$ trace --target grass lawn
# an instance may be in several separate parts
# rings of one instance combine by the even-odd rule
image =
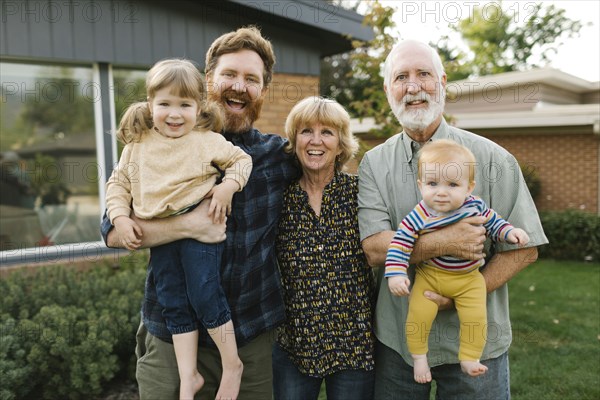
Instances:
[[[511,318],[513,326],[513,344],[510,351],[511,373],[511,389],[514,400],[553,399],[600,399],[600,264],[542,260],[530,266],[515,277],[509,284]]]
[[[512,400],[569,400],[600,399],[600,263],[585,263],[562,261],[541,260],[530,266],[516,276],[509,284],[511,319],[513,327],[513,341],[510,354]],[[323,387],[318,400],[326,400]]]

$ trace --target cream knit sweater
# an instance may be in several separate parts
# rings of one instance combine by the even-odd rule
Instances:
[[[167,217],[201,201],[214,185],[220,173],[216,166],[225,173],[224,179],[234,179],[243,188],[247,182],[252,168],[252,161],[250,156],[229,142],[220,134],[210,131],[193,131],[179,138],[168,138],[151,129],[142,138],[140,142],[127,144],[123,150],[119,163],[107,183],[106,196],[108,216],[112,223],[117,216],[130,216],[132,206],[136,216],[142,219]]]

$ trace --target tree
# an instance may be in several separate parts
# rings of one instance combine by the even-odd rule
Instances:
[[[570,20],[565,14],[565,10],[551,5],[529,3],[525,5],[528,17],[502,9],[502,2],[496,2],[473,8],[473,13],[450,28],[468,48],[466,52],[447,35],[431,45],[438,50],[450,81],[476,76],[526,69],[546,64],[561,45],[564,39],[577,36],[583,25],[580,21]],[[348,109],[352,116],[361,118],[372,117],[381,127],[369,133],[382,137],[388,137],[398,132],[400,128],[389,107],[383,88],[382,65],[397,39],[392,33],[396,27],[392,17],[395,11],[392,7],[382,5],[379,1],[367,2],[368,9],[363,22],[374,30],[375,38],[368,42],[353,41],[354,50],[346,54],[329,57],[322,61],[321,94],[334,98]]]
[[[383,82],[382,69],[386,58],[396,42],[396,38],[392,33],[396,26],[393,20],[394,8],[382,5],[379,1],[374,1],[371,5],[369,12],[365,15],[364,23],[373,28],[375,38],[368,43],[357,41],[352,42],[355,52],[350,56],[353,63],[353,73],[365,81],[361,97],[353,99],[351,105],[360,117],[373,117],[381,127],[368,133],[382,137],[388,137],[400,131],[400,126],[392,112],[383,89]]]
[[[321,60],[320,87],[320,93],[325,96],[336,99],[341,104],[352,114],[356,115],[356,111],[352,108],[351,103],[356,99],[361,97],[367,81],[353,73],[353,63],[351,59],[352,52],[347,52],[326,57]],[[346,0],[327,0],[330,4],[357,12],[362,0],[356,0],[352,1]]]
[[[383,88],[383,78],[381,74],[381,70],[386,57],[391,50],[396,40],[392,33],[395,27],[393,19],[394,8],[382,5],[379,1],[368,2],[369,8],[363,23],[373,28],[375,38],[368,42],[353,41],[354,50],[346,54],[326,58],[322,64],[321,83],[321,93],[335,99],[347,108],[351,115],[362,118],[373,117],[382,127],[369,133],[382,137],[387,137],[399,131],[399,126],[389,107]]]
[[[529,3],[525,6],[528,16],[520,15],[510,9],[501,9],[502,1],[491,6],[475,7],[472,15],[463,19],[456,25],[451,27],[467,45],[470,51],[465,52],[450,44],[447,36],[436,46],[446,63],[449,81],[465,78],[469,76],[480,76],[528,69],[546,65],[566,38],[577,37],[583,25],[579,20],[572,20],[565,15],[566,11],[553,5],[548,5]]]
[[[321,60],[320,93],[325,96],[336,99],[341,104],[353,115],[358,115],[358,112],[352,106],[353,101],[362,97],[368,81],[354,73],[353,66],[352,53],[345,53],[326,57]]]
[[[20,85],[21,91],[5,96],[0,106],[2,137],[0,147],[1,151],[9,151],[41,144],[54,142],[58,139],[67,138],[84,133],[93,133],[94,123],[94,110],[93,103],[96,101],[93,82],[76,78],[71,68],[56,67],[56,68],[47,67],[30,81],[18,76],[6,76]],[[24,91],[24,87],[36,89],[33,93]]]

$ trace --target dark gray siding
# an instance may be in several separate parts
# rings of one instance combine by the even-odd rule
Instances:
[[[66,21],[53,23],[48,29],[52,31],[49,35],[52,39],[52,57],[59,59],[74,59],[75,55],[74,50],[74,24],[71,24]],[[63,19],[68,18],[62,12],[59,18]],[[54,18],[58,18],[57,14]],[[9,35],[9,40],[12,39]]]
[[[273,2],[266,2],[264,10],[231,2],[160,1],[84,0],[71,1],[41,0],[16,1],[0,0],[1,22],[0,56],[15,58],[30,58],[81,63],[102,62],[119,66],[146,67],[161,59],[171,57],[184,57],[196,60],[200,65],[204,65],[204,55],[214,39],[224,33],[243,25],[258,24],[265,35],[273,40],[277,58],[276,72],[315,75],[319,74],[319,62],[324,53],[336,48],[340,51],[347,49],[340,47],[341,36],[331,32],[331,29],[342,29],[340,20],[349,26],[360,24],[351,20],[344,14],[336,18],[337,24],[327,25],[328,31],[305,25],[293,14],[289,20],[263,11],[272,6]],[[287,8],[291,12],[296,10],[295,6]],[[247,4],[263,4],[256,1]]]

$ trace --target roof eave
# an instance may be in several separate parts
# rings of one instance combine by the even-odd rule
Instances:
[[[516,128],[541,127],[574,126],[593,126],[595,134],[600,121],[600,105],[596,104],[590,104],[588,105],[574,105],[556,106],[525,111],[470,113],[457,113],[452,115],[456,127],[467,130],[472,129],[493,129]]]
[[[245,7],[254,11],[258,10],[268,16],[270,21],[278,21],[282,23],[295,25],[299,28],[303,28],[307,30],[315,30],[315,37],[319,38],[320,55],[323,57],[348,51],[352,49],[352,40],[369,41],[375,37],[372,29],[362,23],[364,16],[357,13],[325,2],[312,0],[280,0],[276,2],[267,1],[227,0],[239,7]]]
[[[579,94],[600,90],[600,82],[591,82],[556,69],[552,68],[542,68],[526,71],[515,71],[460,80],[448,83],[448,93],[467,90],[471,93],[480,92],[486,90],[491,86],[503,88],[534,83],[542,83],[550,86],[554,86],[567,91]]]

